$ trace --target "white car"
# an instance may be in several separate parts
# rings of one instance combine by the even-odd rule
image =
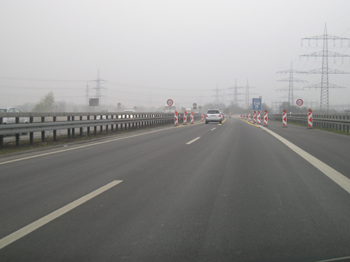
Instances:
[[[23,112],[21,110],[17,108],[11,107],[4,108],[0,107],[0,113],[19,113]],[[3,120],[3,124],[15,124],[16,122],[16,118],[14,117],[4,117]],[[27,117],[20,117],[19,119],[19,123],[29,123],[29,118]]]
[[[222,122],[224,119],[224,117],[222,113],[217,109],[208,109],[208,110],[205,117],[205,124],[208,124],[210,122],[217,122],[222,123]]]

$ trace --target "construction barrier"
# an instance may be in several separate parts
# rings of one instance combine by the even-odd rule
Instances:
[[[282,119],[282,125],[283,127],[287,127],[287,114],[285,109],[283,110]]]
[[[269,111],[265,110],[264,115],[264,126],[268,126],[268,112]]]
[[[313,120],[312,113],[312,109],[307,110],[309,111],[308,114],[308,128],[311,129],[313,128]]]
[[[248,117],[248,121],[251,121],[251,114],[249,112]]]
[[[190,116],[190,120],[191,124],[194,124],[194,120],[193,111],[191,111]]]
[[[253,122],[255,125],[256,121],[256,111],[253,111]]]
[[[245,115],[245,119],[247,122],[248,119],[247,112]]]
[[[187,111],[184,111],[183,124],[186,125],[187,125]]]
[[[179,112],[175,111],[174,118],[174,122],[175,126],[178,126],[178,113]]]
[[[257,124],[260,125],[261,123],[261,116],[260,111],[257,111]]]
[[[202,114],[201,117],[201,122],[204,122],[204,114]]]

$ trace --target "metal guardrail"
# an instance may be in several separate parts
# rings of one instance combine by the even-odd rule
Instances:
[[[333,114],[329,115],[325,114],[317,114],[313,113],[313,126],[316,127],[334,130],[337,130],[345,132],[350,133],[350,114]],[[308,124],[308,119],[307,114],[295,114],[291,113],[293,114],[287,114],[287,120],[288,122],[297,123],[307,126]],[[269,120],[276,121],[281,121],[282,123],[282,114],[269,114]]]
[[[57,130],[62,130],[67,129],[67,137],[75,137],[75,129],[79,128],[80,132],[80,136],[83,136],[84,128],[89,136],[91,132],[91,127],[95,136],[97,133],[97,127],[100,126],[100,132],[102,132],[104,126],[106,132],[109,132],[109,126],[112,132],[125,129],[141,128],[156,125],[168,124],[174,122],[174,117],[173,113],[154,113],[150,112],[142,113],[128,113],[120,112],[112,113],[113,112],[106,113],[91,113],[86,113],[0,113],[0,147],[3,147],[4,141],[4,136],[9,135],[16,135],[16,145],[19,146],[20,134],[29,133],[29,138],[31,146],[34,142],[34,132],[41,132],[41,140],[45,142],[45,131],[53,131],[53,140],[57,141]],[[3,124],[3,118],[14,118],[15,120],[13,124]],[[29,119],[28,123],[20,123],[22,117]],[[196,120],[201,114],[194,114]],[[183,120],[183,115],[179,115],[179,120]],[[75,120],[78,116],[79,120]]]

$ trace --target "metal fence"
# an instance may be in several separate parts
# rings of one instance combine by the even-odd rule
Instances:
[[[154,126],[159,125],[170,124],[174,122],[174,114],[172,113],[145,112],[135,113],[112,112],[106,113],[91,113],[86,113],[0,113],[0,147],[3,147],[4,143],[4,136],[15,135],[16,139],[16,145],[19,147],[20,135],[29,133],[29,139],[31,146],[34,142],[34,133],[39,132],[41,133],[41,141],[45,142],[45,132],[49,131],[53,131],[53,140],[57,141],[57,130],[67,130],[67,138],[74,138],[76,135],[76,129],[78,129],[79,135],[82,137],[85,131],[88,135],[92,134],[96,135],[99,127],[100,133],[105,131],[106,133]],[[183,115],[179,114],[179,121],[182,121]],[[201,115],[199,114],[194,114],[195,120]],[[10,123],[4,124],[4,122],[14,122]],[[25,121],[29,123],[22,123]],[[10,119],[13,121],[8,121]]]
[[[313,127],[315,127],[333,130],[337,130],[342,131],[348,133],[350,132],[350,114],[317,114],[313,113]],[[296,123],[307,126],[308,124],[308,119],[307,114],[287,114],[287,121],[292,123]],[[276,121],[282,121],[282,114],[269,114],[269,120]]]

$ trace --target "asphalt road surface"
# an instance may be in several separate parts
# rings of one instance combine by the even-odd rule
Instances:
[[[77,144],[48,150],[0,158],[0,261],[248,261],[319,261],[350,256],[350,159],[349,155],[350,137],[293,125],[283,128],[281,123],[271,122],[267,128],[257,127],[239,119],[229,119],[221,125],[213,123],[141,130],[90,143]]]

